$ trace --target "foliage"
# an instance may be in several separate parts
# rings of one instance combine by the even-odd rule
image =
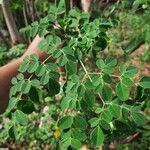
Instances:
[[[0,45],[0,65],[3,65],[7,63],[10,59],[14,59],[21,56],[25,50],[26,48],[27,47],[23,44],[19,44],[14,46],[13,46],[8,50],[5,46],[1,45],[3,46]]]
[[[134,2],[132,5],[132,10],[131,7],[131,2],[124,0],[126,1],[122,1],[122,4],[117,7],[117,11],[120,10],[122,10],[120,12],[115,15],[117,15],[119,19],[118,25],[117,29],[116,27],[110,30],[109,29],[110,39],[111,39],[110,42],[109,49],[113,51],[115,54],[115,49],[119,49],[123,50],[123,53],[128,56],[135,51],[142,45],[144,44],[149,45],[150,39],[149,37],[150,33],[150,25],[149,27],[150,22],[149,18],[150,12],[149,1],[146,8],[142,8],[140,3],[137,8],[134,8]],[[146,1],[145,2],[141,0],[141,2],[145,3]]]
[[[129,135],[147,124],[148,118],[144,109],[150,97],[149,93],[150,87],[150,77],[144,77],[134,84],[134,78],[138,72],[137,68],[133,66],[127,66],[123,64],[119,64],[115,58],[111,57],[102,58],[101,54],[105,49],[109,43],[108,29],[114,26],[112,19],[102,18],[98,18],[91,19],[89,15],[79,11],[78,9],[71,9],[67,15],[61,0],[58,7],[51,7],[47,16],[33,23],[29,26],[21,31],[26,37],[33,37],[38,34],[44,38],[39,45],[40,49],[50,55],[47,59],[41,62],[37,55],[32,55],[25,58],[19,69],[18,75],[12,79],[12,85],[10,92],[10,98],[9,105],[5,114],[9,119],[9,124],[3,131],[1,135],[3,139],[7,139],[11,138],[17,141],[25,138],[28,141],[34,137],[36,143],[39,139],[45,144],[49,145],[50,149],[80,149],[85,144],[90,148],[95,148],[101,146],[105,147],[119,138],[123,140]],[[60,76],[59,67],[65,68],[65,80],[62,82],[59,81]],[[55,59],[54,63],[48,61],[51,56]],[[44,106],[48,109],[44,112],[41,106]],[[89,60],[88,57],[94,59],[94,62]],[[115,74],[119,69],[119,75]],[[91,63],[94,67],[90,67]]]
[[[143,56],[142,57],[142,61],[146,62],[150,62],[150,48],[148,48],[145,52]]]

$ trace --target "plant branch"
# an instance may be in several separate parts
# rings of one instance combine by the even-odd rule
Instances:
[[[96,72],[92,73],[87,73],[90,75],[102,75],[104,73],[99,72]],[[114,75],[109,75],[112,77],[116,78],[120,78],[120,76]]]
[[[85,76],[86,74],[92,83],[92,80],[85,66],[81,60],[80,59],[80,63],[85,73]],[[101,100],[103,104],[104,106],[105,104],[105,103],[103,99],[100,94],[99,92],[98,95]]]

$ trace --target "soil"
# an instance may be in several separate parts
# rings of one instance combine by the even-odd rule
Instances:
[[[139,69],[139,73],[137,77],[136,78],[137,81],[140,77],[145,76],[150,76],[150,62],[142,62],[141,59],[142,56],[146,50],[147,45],[143,45],[140,47],[129,56],[129,60],[128,63],[133,65],[134,66],[138,67]]]

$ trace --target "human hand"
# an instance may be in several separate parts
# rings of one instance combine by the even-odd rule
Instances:
[[[41,61],[45,60],[49,55],[44,52],[43,52],[38,48],[38,44],[42,41],[43,38],[38,36],[39,35],[37,35],[29,46],[27,50],[23,55],[21,58],[24,59],[27,55],[36,54],[39,58]]]

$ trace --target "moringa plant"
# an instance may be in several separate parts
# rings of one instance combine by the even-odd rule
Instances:
[[[9,136],[16,139],[20,136],[17,130],[18,126],[28,126],[30,113],[39,113],[43,109],[41,104],[44,99],[47,101],[47,106],[49,109],[49,113],[47,112],[50,118],[49,129],[47,136],[49,141],[49,145],[52,145],[52,149],[59,149],[63,150],[70,149],[80,149],[83,145],[87,145],[88,148],[96,148],[112,142],[116,136],[123,138],[125,134],[134,132],[137,128],[146,124],[148,120],[144,112],[142,111],[145,103],[150,97],[149,93],[150,85],[150,77],[144,77],[135,83],[133,78],[138,74],[138,69],[133,66],[126,66],[112,57],[103,58],[101,54],[105,49],[109,43],[109,36],[107,32],[114,24],[110,18],[93,18],[88,14],[81,12],[77,9],[72,9],[66,14],[62,0],[57,7],[51,7],[47,16],[33,23],[22,31],[26,37],[33,37],[38,35],[45,38],[39,43],[39,48],[50,56],[48,58],[41,62],[36,55],[27,56],[24,60],[19,69],[18,75],[12,79],[12,86],[10,90],[10,101],[6,113],[11,118],[11,125],[8,130]],[[61,73],[58,68],[63,68],[63,80],[60,81]],[[53,62],[49,62],[50,57],[53,57],[54,61]],[[51,108],[50,105],[55,106],[55,109]]]

